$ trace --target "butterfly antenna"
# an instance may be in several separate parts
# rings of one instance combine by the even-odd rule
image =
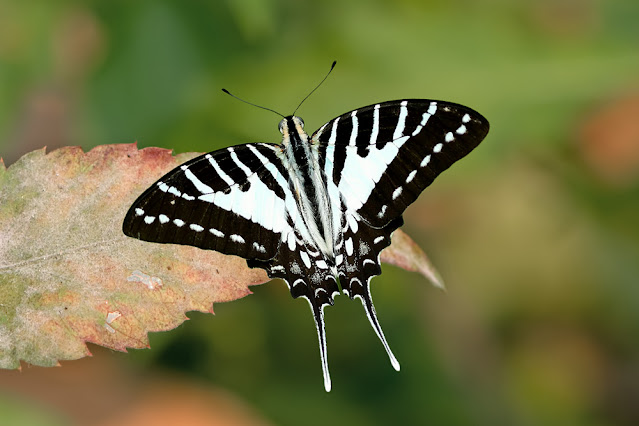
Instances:
[[[245,103],[256,107],[262,109],[273,112],[274,113],[282,117],[282,118],[286,118],[282,114],[272,109],[255,104],[242,99],[234,95],[227,90],[223,88],[222,87],[222,91],[227,94],[240,101]]]
[[[330,69],[326,75],[318,85],[303,99],[294,111],[292,115],[295,115],[295,113],[305,101],[307,99],[319,88],[328,77],[334,68],[336,64],[336,61],[333,61],[333,62]]]

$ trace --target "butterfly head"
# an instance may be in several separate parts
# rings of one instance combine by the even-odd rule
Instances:
[[[304,122],[302,118],[297,116],[293,115],[286,117],[280,121],[279,126],[279,130],[285,137],[293,132],[299,134],[304,134]]]

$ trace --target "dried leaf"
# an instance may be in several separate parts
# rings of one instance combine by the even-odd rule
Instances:
[[[394,265],[406,270],[420,273],[430,281],[435,286],[445,290],[445,285],[441,276],[432,264],[430,260],[420,247],[404,232],[399,229],[392,234],[392,244],[386,249],[382,251],[381,256],[382,262]]]
[[[85,154],[79,147],[66,147],[46,154],[44,149],[27,154],[7,169],[0,159],[0,368],[20,368],[20,360],[39,366],[56,366],[59,360],[77,359],[90,354],[86,346],[88,342],[119,350],[148,347],[147,333],[172,329],[183,322],[187,311],[212,311],[212,303],[235,300],[250,294],[249,286],[266,282],[268,278],[262,269],[249,269],[243,259],[186,246],[157,244],[139,241],[122,235],[121,224],[127,209],[141,192],[169,170],[198,154],[171,155],[169,150],[154,148],[138,150],[135,144],[98,146]],[[394,234],[393,245],[382,253],[382,260],[423,274],[438,284],[436,272],[428,264],[425,255],[406,235],[398,231]]]

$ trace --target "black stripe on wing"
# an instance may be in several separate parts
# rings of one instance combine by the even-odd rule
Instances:
[[[438,175],[471,151],[484,139],[489,129],[488,121],[476,111],[460,105],[441,101],[421,100],[407,100],[380,103],[349,112],[325,124],[312,137],[313,143],[319,143],[320,160],[323,168],[328,161],[332,163],[330,179],[337,185],[345,200],[348,208],[358,212],[364,220],[375,227],[382,227],[399,216]]]
[[[233,255],[264,260],[273,258],[277,252],[282,232],[286,232],[290,229],[285,208],[285,193],[280,183],[288,181],[288,172],[282,165],[278,155],[279,145],[267,144],[247,144],[228,148],[202,155],[185,163],[169,172],[150,187],[133,203],[124,220],[123,231],[126,235],[146,241],[189,245]]]

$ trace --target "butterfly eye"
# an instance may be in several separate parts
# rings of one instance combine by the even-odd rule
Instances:
[[[280,133],[284,134],[284,126],[285,120],[281,120],[279,123],[278,128],[280,132]]]
[[[302,118],[301,117],[297,117],[297,121],[298,120],[301,127],[303,129],[305,124]]]

